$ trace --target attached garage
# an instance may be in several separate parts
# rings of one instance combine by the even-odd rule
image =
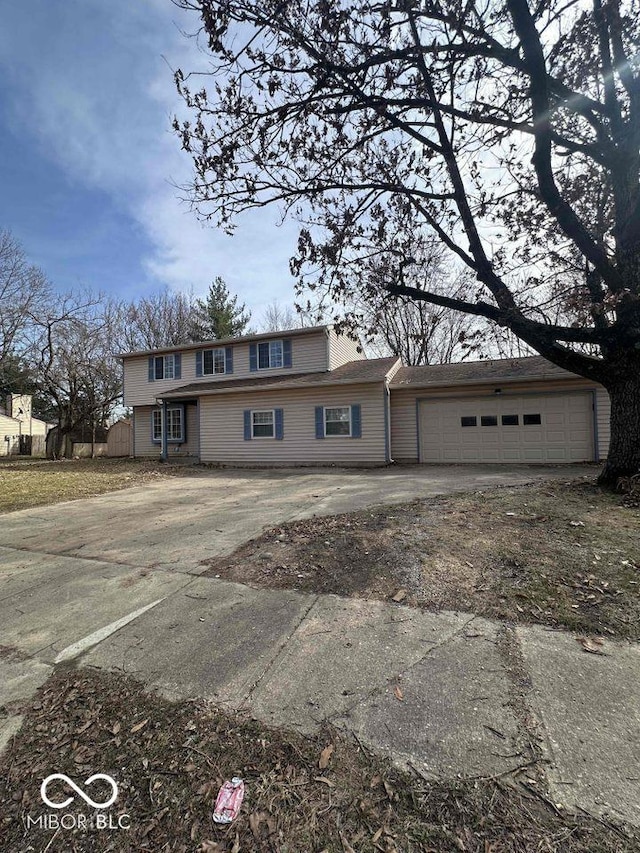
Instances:
[[[559,368],[541,357],[534,357],[400,368],[391,381],[390,430],[393,461],[404,463],[562,463],[603,460],[608,449],[610,404],[606,390],[601,386]]]
[[[509,394],[458,399],[429,398],[418,401],[419,459],[422,463],[507,462],[540,462],[555,463],[588,461],[595,459],[593,394],[589,391],[563,392],[558,393],[513,395]]]

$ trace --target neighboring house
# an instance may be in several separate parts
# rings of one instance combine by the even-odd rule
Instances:
[[[46,435],[51,426],[39,419],[32,416],[32,395],[8,394],[4,406],[0,408],[0,455],[45,455]]]
[[[407,368],[398,358],[366,359],[359,346],[330,325],[124,354],[124,405],[133,408],[133,456],[191,457],[215,464],[380,465],[389,462],[566,462],[602,459],[607,454],[609,398],[602,387],[558,368],[540,357]]]

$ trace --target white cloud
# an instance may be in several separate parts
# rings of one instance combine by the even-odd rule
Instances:
[[[119,207],[139,223],[154,249],[142,262],[150,277],[175,289],[205,290],[214,275],[221,275],[243,300],[259,309],[274,298],[286,302],[292,300],[292,280],[288,272],[288,258],[295,245],[295,225],[276,228],[276,210],[257,211],[243,218],[233,239],[199,222],[186,204],[180,202],[174,185],[188,182],[192,164],[170,129],[171,115],[182,107],[172,80],[171,67],[204,68],[207,59],[194,40],[183,38],[176,24],[194,31],[198,22],[165,0],[103,2],[99,0],[68,0],[63,4],[51,4],[46,0],[14,5],[11,25],[0,39],[0,64],[11,81],[13,119],[24,131],[38,139],[44,155],[54,161],[77,185],[105,191]],[[5,37],[10,28],[14,38]]]

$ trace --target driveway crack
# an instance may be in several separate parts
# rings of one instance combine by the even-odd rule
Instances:
[[[269,671],[274,667],[286,649],[289,643],[304,622],[319,599],[321,595],[315,595],[309,605],[304,611],[292,629],[286,637],[280,644],[274,655],[266,664],[262,672],[254,682],[247,693],[240,702],[241,710],[249,701],[256,690]]]
[[[452,633],[438,642],[430,646],[422,656],[417,660],[411,663],[386,680],[384,684],[376,685],[363,696],[360,697],[346,708],[327,718],[332,719],[342,717],[348,717],[354,710],[368,701],[376,695],[381,695],[388,688],[391,683],[399,678],[403,677],[425,661],[433,652],[459,639],[468,626],[472,624],[478,617],[474,614]]]

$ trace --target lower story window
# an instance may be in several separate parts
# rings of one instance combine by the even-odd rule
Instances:
[[[265,411],[252,411],[252,438],[268,437],[273,439],[274,435],[274,410],[267,410]]]
[[[351,406],[324,409],[325,427],[325,436],[351,436]]]
[[[170,442],[180,443],[184,441],[184,411],[182,407],[173,407],[167,409],[167,440]],[[162,442],[162,409],[157,409],[152,412],[152,433],[154,442]]]

